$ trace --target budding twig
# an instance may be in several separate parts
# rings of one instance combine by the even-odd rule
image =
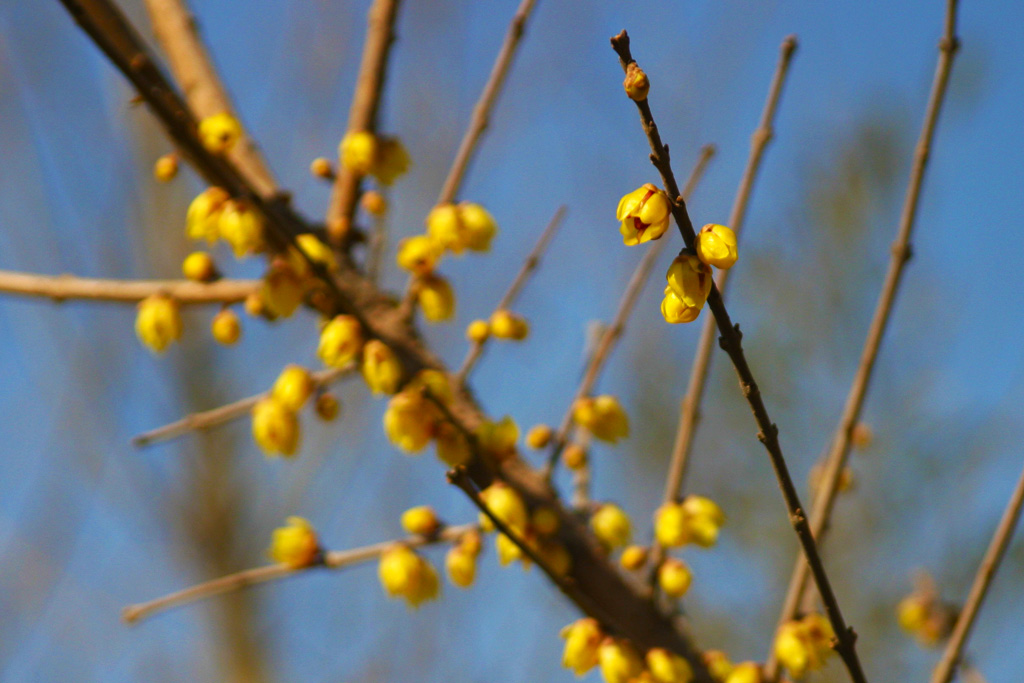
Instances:
[[[892,246],[889,265],[861,354],[860,361],[848,394],[830,449],[824,460],[824,473],[813,503],[811,518],[811,530],[819,544],[824,537],[850,450],[852,435],[859,420],[882,340],[889,323],[905,264],[910,256],[911,246],[910,241],[915,222],[923,180],[958,43],[956,35],[956,0],[949,0],[946,11],[944,35],[940,43],[940,53],[908,184],[896,239]],[[799,556],[796,561],[779,620],[779,626],[795,617],[808,590],[808,566]],[[772,651],[766,665],[767,680],[774,681],[778,676],[778,664]]]
[[[564,204],[558,208],[539,238],[511,284],[497,305],[496,310],[509,308],[515,301],[531,275],[539,265],[541,257],[560,226],[566,212]],[[456,381],[460,386],[464,384],[469,374],[480,357],[486,344],[490,337],[478,341],[473,341],[456,375]]]
[[[260,400],[268,396],[270,392],[262,392],[209,410],[192,413],[176,421],[133,437],[130,442],[134,447],[139,448],[176,438],[193,431],[206,430],[246,415]],[[332,368],[310,374],[316,387],[326,387],[352,372],[355,366],[349,365],[342,368]]]
[[[825,611],[836,634],[837,641],[835,646],[855,683],[867,683],[855,647],[856,633],[846,625],[808,524],[795,486],[789,473],[778,439],[778,430],[767,411],[743,351],[739,327],[733,325],[718,288],[713,284],[706,302],[715,318],[721,333],[719,344],[729,356],[736,370],[742,391],[750,406],[759,430],[758,437],[768,454],[780,486],[790,519],[811,569],[825,606]],[[696,235],[670,165],[668,148],[663,144],[647,100],[635,101],[651,150],[650,160],[660,173],[670,198],[672,213],[687,248],[694,249]],[[611,39],[612,46],[618,55],[624,72],[634,61],[630,51],[628,34],[624,31]]]
[[[230,304],[242,302],[248,295],[257,291],[260,282],[252,280],[220,280],[209,283],[200,283],[187,280],[122,280],[83,278],[69,275],[52,276],[0,270],[0,292],[49,298],[59,302],[72,299],[128,303],[135,303],[153,295],[161,294],[172,298],[180,304]]]
[[[612,324],[605,329],[589,359],[584,375],[552,441],[551,448],[544,473],[546,478],[550,480],[562,451],[567,443],[572,424],[573,407],[578,400],[589,395],[617,341],[625,331],[626,324],[667,240],[659,240],[649,247],[634,271],[621,298]],[[701,150],[700,155],[687,180],[683,195],[689,197],[716,151],[714,145],[705,145]]]
[[[134,623],[165,610],[270,581],[285,578],[319,568],[339,569],[375,559],[398,543],[413,547],[458,541],[465,533],[479,528],[476,523],[443,528],[437,535],[429,537],[417,535],[347,550],[324,552],[322,561],[302,568],[296,568],[280,563],[245,570],[211,580],[153,600],[128,606],[122,610],[122,619],[129,623]]]

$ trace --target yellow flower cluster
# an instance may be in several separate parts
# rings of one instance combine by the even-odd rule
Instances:
[[[811,613],[799,620],[790,621],[782,625],[776,635],[774,650],[779,662],[788,669],[789,673],[795,678],[802,678],[808,671],[822,669],[827,658],[832,652],[831,644],[834,637],[834,632],[827,618],[817,613]]]
[[[437,572],[430,563],[404,544],[397,544],[381,554],[378,570],[378,575],[381,583],[388,595],[405,599],[409,606],[416,608],[423,602],[437,598],[440,588]]]
[[[269,394],[256,404],[252,412],[252,430],[255,441],[268,456],[278,455],[289,456],[294,455],[298,447],[300,436],[300,426],[297,413],[309,399],[315,388],[314,380],[306,369],[295,365],[289,365],[284,369],[275,382]]]
[[[599,667],[605,683],[689,683],[693,678],[693,671],[686,660],[662,648],[650,649],[644,657],[627,641],[606,636],[595,619],[585,617],[563,628],[559,634],[565,641],[562,662],[564,667],[570,669],[578,676],[582,676],[595,667]]]
[[[522,499],[516,491],[499,480],[481,492],[481,498],[488,509],[534,552],[539,556],[554,573],[561,576],[567,574],[571,568],[571,557],[566,549],[554,536],[560,526],[557,514],[550,508],[540,508],[530,513]],[[528,568],[530,563],[522,548],[506,535],[499,532],[495,542],[499,562],[503,567],[517,560],[522,562],[524,568]],[[496,527],[488,516],[481,512],[479,519],[481,529],[486,532],[496,531]]]
[[[300,569],[312,565],[320,555],[320,548],[318,538],[312,526],[306,519],[295,516],[287,517],[287,525],[273,531],[271,545],[268,551],[269,556],[275,561],[286,565],[293,569]]]
[[[712,547],[717,541],[720,528],[724,523],[724,515],[720,507],[708,498],[690,495],[686,497],[682,503],[667,503],[656,511],[654,520],[655,537],[660,545],[667,547],[678,547],[692,542],[702,547]]]
[[[427,235],[443,249],[460,255],[467,248],[472,251],[483,252],[489,251],[491,242],[498,230],[497,224],[489,212],[477,203],[463,202],[456,205],[451,203],[438,205],[431,210],[426,219]]]
[[[136,333],[141,342],[157,354],[163,353],[170,344],[179,339],[182,333],[182,323],[179,307],[175,299],[158,294],[147,297],[139,303],[135,324]]]
[[[628,417],[616,398],[610,395],[601,395],[596,397],[585,397],[577,400],[573,406],[573,420],[580,426],[586,429],[596,438],[612,443],[616,443],[622,438],[629,437],[629,424]]]
[[[446,403],[452,400],[452,392],[445,375],[439,371],[427,369],[418,373],[403,390],[391,398],[383,419],[385,432],[391,442],[407,453],[417,453],[427,446],[431,439],[435,440],[437,456],[451,467],[467,463],[471,454],[469,444],[464,435],[453,425],[445,419],[435,401]]]
[[[342,166],[361,175],[373,175],[382,185],[390,185],[400,176],[407,172],[411,164],[411,160],[407,151],[399,139],[394,137],[379,137],[368,131],[350,131],[344,137],[339,146],[339,155]]]

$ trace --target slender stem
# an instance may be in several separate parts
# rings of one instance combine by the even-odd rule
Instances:
[[[73,299],[128,303],[134,303],[156,294],[169,296],[181,304],[231,304],[240,302],[258,289],[259,282],[250,280],[220,280],[207,284],[184,280],[122,280],[83,278],[69,275],[51,276],[0,270],[0,292],[12,294],[50,298],[58,302]]]
[[[667,241],[663,237],[650,246],[634,270],[621,298],[612,324],[605,329],[590,358],[582,379],[562,419],[553,439],[544,474],[550,480],[560,455],[567,443],[572,423],[573,407],[577,400],[589,395],[617,341],[624,332],[630,315]],[[714,145],[705,145],[701,150],[700,155],[690,174],[684,189],[684,195],[688,198],[701,178],[708,164],[716,151]]]
[[[535,244],[513,281],[496,306],[496,310],[509,308],[515,301],[532,274],[538,267],[543,253],[559,228],[566,213],[565,205],[558,208]],[[490,336],[480,341],[473,341],[456,375],[456,381],[460,386],[465,384],[468,376],[479,359]]]
[[[195,116],[200,120],[222,112],[230,113],[238,120],[237,114],[200,35],[196,20],[185,0],[145,0],[155,36],[168,58],[168,65]],[[232,161],[265,198],[274,194],[276,184],[254,140],[243,130],[242,136],[228,155]]]
[[[1024,471],[1022,473],[976,574],[966,601],[959,615],[943,655],[932,676],[931,683],[949,683],[962,656],[962,652],[995,574],[1004,556],[1020,517],[1024,495]]]
[[[286,578],[318,568],[339,569],[375,559],[398,543],[413,547],[456,541],[465,533],[478,528],[478,524],[466,524],[459,526],[443,528],[436,536],[412,536],[347,550],[324,552],[322,561],[302,568],[295,568],[279,563],[245,570],[196,585],[147,602],[130,605],[122,610],[122,619],[129,623],[134,623],[165,610],[269,581]]]
[[[814,498],[811,519],[811,530],[819,543],[823,540],[849,454],[853,432],[859,420],[884,335],[889,323],[904,267],[911,255],[911,238],[916,218],[923,181],[958,42],[955,34],[956,0],[948,0],[944,34],[940,44],[939,57],[902,209],[897,235],[892,247],[889,265],[868,331],[854,378],[829,450],[824,460],[824,473]],[[809,590],[808,579],[809,568],[799,556],[795,563],[779,620],[779,626],[796,617]],[[772,649],[766,663],[766,675],[771,682],[778,678],[778,665]]]
[[[246,415],[260,400],[268,396],[270,392],[264,392],[208,410],[192,413],[178,420],[152,430],[139,434],[131,439],[131,443],[136,449],[179,437],[193,431],[206,430]],[[334,368],[312,373],[313,382],[318,387],[326,387],[352,372],[355,366],[350,365],[340,368]]]
[[[742,348],[740,328],[733,325],[718,288],[713,284],[707,303],[716,320],[721,334],[719,344],[729,356],[736,370],[742,391],[750,406],[759,430],[758,437],[768,453],[786,505],[791,523],[806,556],[825,606],[825,611],[836,634],[835,646],[855,683],[867,683],[855,647],[856,635],[852,628],[847,627],[812,535],[795,486],[790,475],[778,439],[778,428],[771,420]],[[672,212],[688,249],[693,249],[696,236],[684,200],[680,195],[670,163],[668,149],[662,142],[646,99],[636,103],[651,150],[651,161],[660,173],[671,200]],[[634,61],[630,52],[628,34],[624,31],[610,40],[619,58],[624,72]]]
[[[350,109],[348,132],[366,131],[376,133],[378,115],[386,74],[390,49],[395,37],[395,26],[400,0],[374,0],[368,15],[368,25],[362,58],[354,95]],[[338,245],[350,231],[360,193],[362,175],[340,164],[329,203],[326,221],[329,235]]]

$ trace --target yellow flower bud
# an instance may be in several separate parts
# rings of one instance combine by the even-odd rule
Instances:
[[[243,305],[245,313],[251,317],[263,317],[271,320],[273,317],[266,309],[265,303],[258,292],[253,292],[248,295],[245,300]]]
[[[596,536],[606,547],[614,548],[626,545],[629,541],[631,536],[631,521],[627,514],[618,506],[610,503],[605,503],[591,516],[590,525]]]
[[[360,175],[368,175],[374,167],[378,152],[378,140],[373,134],[367,131],[348,131],[339,146],[339,155],[342,166]]]
[[[411,160],[405,147],[398,138],[391,137],[379,139],[376,154],[371,172],[382,185],[389,186],[400,176],[407,172],[411,164]]]
[[[467,464],[473,455],[465,435],[457,427],[446,421],[435,424],[435,436],[436,456],[449,467],[454,467]]]
[[[457,547],[464,552],[474,557],[478,556],[482,548],[482,538],[480,532],[475,529],[471,529],[460,536]]]
[[[237,142],[242,132],[240,123],[230,113],[222,112],[203,119],[199,124],[198,129],[199,136],[205,148],[213,154],[220,154],[228,152]]]
[[[461,254],[467,245],[467,239],[458,208],[453,203],[437,205],[431,210],[426,219],[427,232],[430,238],[438,245],[457,254]]]
[[[804,616],[801,623],[811,655],[811,669],[821,669],[829,655],[833,652],[832,643],[835,636],[834,631],[828,619],[820,613],[812,612]]]
[[[725,680],[725,683],[763,683],[763,679],[760,665],[754,662],[744,662],[734,666],[732,670]]]
[[[315,405],[315,411],[318,417],[323,420],[329,422],[335,420],[341,412],[341,404],[335,395],[328,393],[322,393],[316,398]]]
[[[434,408],[419,392],[407,390],[397,394],[390,399],[383,418],[385,432],[391,442],[407,453],[417,453],[426,447],[434,431],[436,416]]]
[[[218,187],[210,187],[195,197],[189,206],[186,217],[186,233],[188,238],[195,240],[205,239],[208,243],[213,244],[220,236],[220,219],[222,211],[230,196],[226,191]]]
[[[687,661],[681,657],[662,648],[656,648],[648,651],[645,658],[647,666],[653,680],[658,683],[690,683],[693,677],[693,670]]]
[[[360,202],[362,209],[374,217],[380,217],[386,214],[388,207],[387,201],[381,193],[371,190],[363,193]]]
[[[629,64],[623,84],[625,90],[628,97],[635,101],[641,101],[647,98],[650,86],[649,80],[645,72],[637,66],[635,62]]]
[[[161,353],[173,342],[179,339],[182,333],[182,322],[178,305],[176,301],[164,295],[156,294],[148,297],[139,303],[135,325],[136,333],[141,342],[157,354]]]
[[[683,561],[673,558],[668,558],[662,564],[658,572],[659,585],[665,594],[674,598],[681,598],[686,594],[692,582],[692,574],[689,568]]]
[[[295,412],[291,410],[272,397],[268,397],[260,400],[254,407],[252,413],[252,430],[255,441],[268,456],[279,455],[290,456],[294,455],[297,449],[299,440],[299,424]]]
[[[460,546],[454,546],[446,553],[445,565],[448,576],[452,583],[462,588],[469,588],[475,580],[476,566],[476,556],[466,551]]]
[[[525,319],[505,309],[501,309],[494,312],[490,319],[490,331],[495,337],[503,339],[521,340],[527,338],[529,331],[529,325]]]
[[[274,260],[261,282],[259,292],[260,296],[267,311],[274,317],[290,317],[301,304],[306,291],[306,284],[298,273],[286,262],[282,260]]]
[[[176,154],[167,154],[158,158],[154,165],[154,175],[156,179],[161,182],[168,182],[176,176],[178,171],[178,162]]]
[[[522,559],[524,555],[521,547],[507,535],[499,533],[496,538],[495,545],[500,565],[506,566],[517,560]]]
[[[654,520],[655,536],[658,543],[665,547],[679,547],[690,541],[690,532],[687,515],[680,504],[666,503],[656,511]]]
[[[272,559],[293,569],[301,569],[314,563],[318,556],[320,551],[318,539],[314,529],[308,521],[300,517],[292,516],[287,518],[287,525],[274,530],[269,554]]]
[[[791,676],[795,678],[803,678],[810,666],[810,652],[800,623],[791,621],[781,626],[776,636],[774,644],[774,652],[781,665],[787,668]]]
[[[182,271],[184,276],[191,281],[207,283],[216,280],[219,276],[218,270],[212,257],[206,252],[197,251],[189,254],[184,260],[182,264]]]
[[[329,180],[334,180],[335,174],[331,163],[327,158],[319,157],[313,160],[310,165],[310,171],[313,176],[316,177]]]
[[[451,319],[455,311],[455,300],[454,293],[448,281],[437,275],[426,275],[421,277],[417,287],[417,299],[424,316],[428,321],[437,322]]]
[[[913,594],[903,599],[897,607],[897,615],[899,624],[902,629],[911,634],[915,634],[921,631],[924,627],[928,619],[928,605],[919,595]]]
[[[623,568],[633,571],[641,568],[647,563],[648,552],[647,548],[637,545],[631,545],[624,549],[620,558],[620,563]]]
[[[473,203],[463,202],[457,206],[463,231],[464,241],[466,247],[471,250],[481,252],[489,251],[491,241],[497,232],[498,227],[492,216],[482,206]]]
[[[577,676],[581,676],[598,664],[598,651],[604,636],[597,621],[591,618],[584,618],[562,628],[559,636],[566,641],[562,661],[564,667],[572,670]]]
[[[218,222],[219,234],[232,248],[237,259],[259,252],[264,248],[263,225],[261,217],[244,201],[233,200],[225,203]]]
[[[553,430],[547,425],[543,424],[539,424],[532,427],[527,433],[525,441],[528,446],[533,449],[541,449],[548,445],[553,435]]]
[[[698,233],[695,247],[697,255],[705,264],[728,270],[734,265],[738,257],[737,240],[735,233],[726,226],[714,224],[707,224]]]
[[[557,514],[553,508],[545,506],[537,507],[531,514],[530,519],[530,525],[535,532],[542,536],[549,536],[557,532],[559,525],[559,519]]]
[[[297,365],[288,365],[278,377],[273,386],[271,393],[273,398],[292,411],[298,411],[303,406],[314,390],[314,381],[307,369]]]
[[[490,336],[490,327],[487,321],[478,319],[471,322],[467,328],[466,337],[471,341],[478,343],[483,343]]]
[[[496,481],[480,493],[481,498],[491,512],[499,519],[515,531],[522,532],[526,528],[528,520],[528,513],[524,502],[517,492],[506,484]],[[489,517],[481,512],[480,517],[480,526],[486,531],[494,531],[494,526]]]
[[[658,239],[665,233],[669,225],[670,207],[667,195],[652,184],[649,183],[622,197],[618,206],[616,216],[620,223],[620,232],[626,246],[632,246]]]
[[[724,522],[724,515],[720,507],[708,498],[690,495],[684,500],[681,506],[686,517],[686,522],[688,529],[688,540],[706,548],[714,545],[717,541],[720,528]]]
[[[723,683],[733,671],[733,665],[725,653],[719,650],[708,650],[703,653],[702,658],[712,678],[719,683]]]
[[[410,381],[407,388],[429,392],[435,399],[439,400],[443,403],[448,403],[452,401],[453,397],[453,393],[447,376],[444,372],[430,368],[419,371]]]
[[[411,273],[422,276],[431,273],[437,265],[442,253],[442,248],[435,240],[426,235],[416,235],[402,240],[399,244],[396,258],[397,266]]]
[[[361,325],[355,317],[347,315],[338,315],[325,325],[321,331],[317,353],[322,362],[329,367],[340,368],[351,362],[363,347]]]
[[[421,602],[435,598],[439,591],[439,581],[435,570],[428,562],[406,546],[399,544],[382,553],[378,569],[378,575],[385,590],[391,597],[403,597],[411,607],[417,607]]]
[[[687,323],[691,322],[697,318],[701,312],[702,306],[689,306],[676,296],[670,287],[666,285],[661,306],[661,310],[664,320],[671,324]]]
[[[564,465],[571,470],[578,470],[586,466],[588,460],[587,451],[582,445],[575,443],[570,443],[564,449],[561,457]]]
[[[585,397],[576,401],[573,408],[573,418],[577,424],[587,429],[595,437],[604,441],[615,443],[621,438],[628,437],[629,431],[628,417],[615,397],[608,395],[603,395],[596,397]]]
[[[476,431],[477,440],[481,449],[491,455],[495,460],[500,461],[513,457],[517,454],[516,447],[519,437],[519,427],[510,416],[505,416],[498,422],[486,420],[479,425]]]
[[[363,346],[363,360],[362,371],[364,379],[373,394],[394,394],[400,385],[402,374],[402,366],[392,350],[385,344],[378,340],[370,340]]]
[[[606,638],[599,647],[598,654],[598,659],[602,675],[606,683],[629,683],[641,674],[644,668],[643,661],[633,647],[624,641]]]
[[[406,510],[401,516],[401,524],[403,528],[407,533],[415,535],[430,536],[434,535],[440,527],[441,523],[433,509],[429,506],[418,506]]]
[[[706,301],[712,285],[712,274],[710,268],[693,255],[688,253],[682,253],[674,259],[667,273],[666,301],[671,300],[668,296],[669,290],[679,300],[671,305],[676,307],[680,301],[683,306],[682,313],[674,310],[666,311],[667,304],[663,302],[663,314],[668,322],[687,322],[695,318]],[[689,319],[691,309],[696,310]],[[677,321],[672,318],[682,318]]]
[[[336,271],[338,266],[336,258],[332,249],[313,234],[309,233],[304,233],[296,236],[296,243],[302,250],[313,262],[321,265],[329,271]],[[296,268],[300,272],[305,272],[307,268]],[[300,258],[300,262],[305,266],[305,260]]]
[[[236,313],[230,309],[223,309],[215,315],[211,323],[211,332],[214,340],[223,345],[232,345],[238,342],[241,335],[241,328],[240,321]]]

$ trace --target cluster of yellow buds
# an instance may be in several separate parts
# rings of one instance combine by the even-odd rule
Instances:
[[[918,581],[919,584],[912,593],[903,598],[897,606],[897,616],[900,627],[906,632],[914,636],[922,646],[931,647],[937,645],[949,636],[956,620],[957,612],[956,608],[941,601],[930,577],[924,576]]]
[[[235,145],[241,136],[242,132],[241,125],[235,117],[225,111],[205,118],[198,124],[198,133],[204,147],[213,154],[223,154],[229,152]]]
[[[591,517],[590,522],[591,529],[606,549],[613,549],[627,545],[631,539],[632,527],[630,518],[619,506],[609,503],[605,503],[600,505]]]
[[[668,228],[670,215],[670,204],[666,193],[649,183],[622,197],[618,205],[616,217],[620,222],[620,230],[625,246],[632,246],[658,239],[664,235]]]
[[[822,669],[827,658],[832,652],[832,642],[834,638],[834,632],[827,618],[817,613],[811,613],[798,620],[792,620],[782,625],[777,633],[774,645],[775,654],[781,664],[786,667],[793,678],[802,678],[808,671]]]
[[[464,588],[470,587],[475,580],[477,559],[482,547],[482,539],[480,533],[474,529],[462,535],[459,540],[446,554],[445,565],[450,581],[457,586]]]
[[[427,234],[439,247],[459,255],[466,249],[479,252],[489,251],[491,242],[498,231],[497,223],[488,211],[478,204],[467,202],[456,204],[449,203],[437,205],[431,210],[426,219]]]
[[[306,519],[295,516],[287,517],[287,525],[274,530],[268,554],[274,561],[284,564],[293,569],[300,569],[314,564],[320,556],[321,552],[318,538],[312,526]]]
[[[441,258],[444,249],[433,239],[427,235],[416,235],[411,237],[404,238],[399,244],[396,256],[396,261],[398,266],[414,275],[425,276],[433,273]]]
[[[463,464],[469,457],[468,443],[453,425],[443,420],[443,416],[435,401],[446,403],[451,400],[452,394],[447,378],[439,371],[426,369],[419,372],[402,391],[394,395],[390,400],[383,419],[385,432],[391,442],[407,453],[417,453],[427,446],[432,438],[437,440],[438,456],[452,466]]]
[[[255,441],[267,455],[277,455],[290,456],[294,455],[298,447],[300,436],[300,426],[297,414],[316,389],[314,380],[306,369],[295,365],[289,365],[284,369],[275,382],[269,394],[255,405],[252,412],[252,430]]]
[[[499,480],[481,492],[481,498],[488,509],[543,561],[554,574],[562,577],[571,570],[571,557],[566,549],[555,537],[559,524],[557,514],[549,508],[537,508],[531,515],[519,493]],[[499,532],[495,542],[499,563],[503,566],[517,560],[521,561],[524,568],[529,568],[530,562],[523,550],[514,540]],[[482,529],[486,532],[496,531],[496,527],[488,516],[481,513],[479,520]]]
[[[712,273],[710,268],[695,255],[684,252],[675,258],[667,273],[667,281],[661,306],[662,315],[666,321],[673,324],[691,322],[698,317],[706,301],[712,285]]]
[[[182,322],[178,303],[173,299],[165,295],[157,294],[143,299],[138,306],[135,327],[136,333],[140,341],[155,353],[160,354],[173,342],[179,339],[182,333]]]
[[[693,672],[688,662],[681,657],[661,648],[653,648],[643,656],[627,641],[606,636],[597,621],[591,618],[583,618],[563,628],[559,634],[565,641],[562,662],[564,667],[572,670],[578,677],[598,666],[606,683],[689,683],[693,678]]]
[[[497,338],[518,341],[525,339],[529,333],[529,324],[526,319],[519,315],[505,309],[500,309],[492,313],[488,326],[488,332]]]
[[[619,439],[629,437],[629,424],[628,417],[616,398],[610,395],[601,395],[596,397],[585,397],[577,400],[573,406],[573,420],[580,426],[586,429],[596,438],[612,443],[617,443]]]
[[[342,166],[361,175],[373,175],[382,185],[390,185],[400,176],[407,172],[411,164],[409,154],[399,139],[394,137],[379,137],[368,131],[350,131],[344,137],[339,146],[339,155]]]
[[[232,248],[236,257],[241,258],[261,251],[264,247],[263,223],[261,217],[243,200],[233,200],[224,189],[217,187],[211,187],[201,192],[191,203],[186,214],[186,233],[190,240],[204,240],[211,245],[219,239],[224,239]]]
[[[719,506],[707,497],[689,495],[680,503],[666,503],[656,511],[654,521],[655,537],[660,545],[667,547],[678,547],[692,542],[702,547],[712,547],[717,541],[720,529],[724,522],[724,514]]]
[[[411,607],[417,608],[422,602],[436,598],[441,587],[436,571],[430,563],[405,544],[397,544],[381,554],[378,570],[378,575],[384,589],[391,597],[403,597]]]

